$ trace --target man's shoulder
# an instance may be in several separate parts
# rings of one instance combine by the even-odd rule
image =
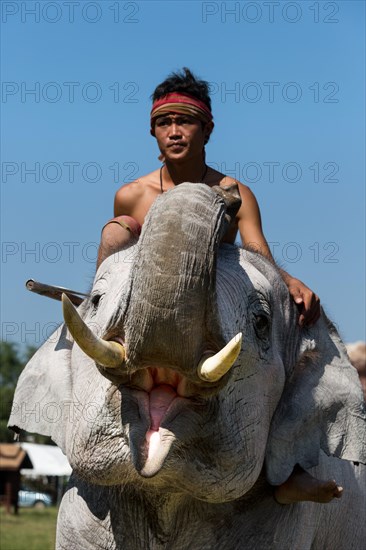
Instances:
[[[257,201],[255,196],[251,189],[246,185],[236,179],[216,171],[212,172],[209,185],[218,185],[225,188],[229,187],[233,185],[237,185],[242,201],[241,206],[237,214],[237,221],[250,218],[255,214],[259,213],[259,209]]]
[[[212,171],[209,183],[211,185],[219,185],[222,187],[229,187],[233,185],[238,185],[239,190],[241,194],[247,195],[248,194],[252,194],[252,192],[248,186],[238,180],[215,170]]]
[[[114,215],[129,215],[135,218],[138,222],[142,224],[147,213],[153,202],[160,192],[159,169],[124,185],[116,192],[114,203]]]
[[[129,199],[141,198],[148,190],[156,188],[159,184],[159,170],[156,170],[133,181],[125,184],[118,189],[116,193],[116,198],[124,200]]]

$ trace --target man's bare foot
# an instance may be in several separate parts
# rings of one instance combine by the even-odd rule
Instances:
[[[327,481],[316,479],[307,472],[297,467],[285,483],[275,488],[274,495],[276,502],[283,504],[288,504],[303,501],[311,501],[319,503],[327,503],[336,498],[342,498],[343,487],[337,486],[335,480],[327,480]]]

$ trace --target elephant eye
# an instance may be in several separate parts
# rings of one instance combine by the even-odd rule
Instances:
[[[267,316],[262,314],[257,314],[259,315],[255,315],[255,329],[258,335],[263,337],[267,332],[269,328],[269,323],[270,325],[269,319]]]
[[[101,296],[101,294],[94,294],[91,298],[91,302],[92,304],[95,309],[98,307]]]

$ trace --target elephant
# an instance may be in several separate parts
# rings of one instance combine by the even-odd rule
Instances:
[[[359,380],[334,325],[323,312],[317,324],[307,328],[298,324],[298,312],[277,267],[258,252],[222,242],[222,237],[235,212],[237,198],[229,191],[213,189],[203,184],[182,183],[156,200],[150,210],[138,242],[107,258],[99,267],[89,297],[76,309],[64,298],[65,321],[34,355],[19,378],[8,427],[49,435],[67,456],[73,471],[58,514],[57,549],[163,549],[360,550],[365,542],[365,410]],[[333,477],[345,488],[343,497],[326,505],[307,501],[283,506],[273,499],[273,486],[285,482],[297,464],[321,479]]]

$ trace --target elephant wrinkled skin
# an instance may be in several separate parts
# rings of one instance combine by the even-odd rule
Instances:
[[[114,368],[98,364],[81,350],[64,324],[30,360],[19,380],[9,426],[51,436],[67,456],[74,471],[59,511],[57,542],[58,549],[197,549],[359,550],[366,539],[364,526],[365,494],[365,417],[359,380],[334,327],[323,313],[316,325],[307,329],[298,326],[296,308],[275,266],[256,253],[219,243],[227,222],[227,199],[203,184],[186,183],[159,197],[151,208],[138,243],[104,261],[97,272],[90,297],[77,310],[87,326],[104,339],[123,343],[128,357]],[[297,463],[319,478],[334,478],[345,488],[343,498],[326,505],[304,502],[294,505],[278,505],[273,498],[270,484],[280,484],[288,478]],[[201,359],[218,351],[238,333],[242,333],[241,353],[230,370],[216,381],[205,381],[196,374]]]

